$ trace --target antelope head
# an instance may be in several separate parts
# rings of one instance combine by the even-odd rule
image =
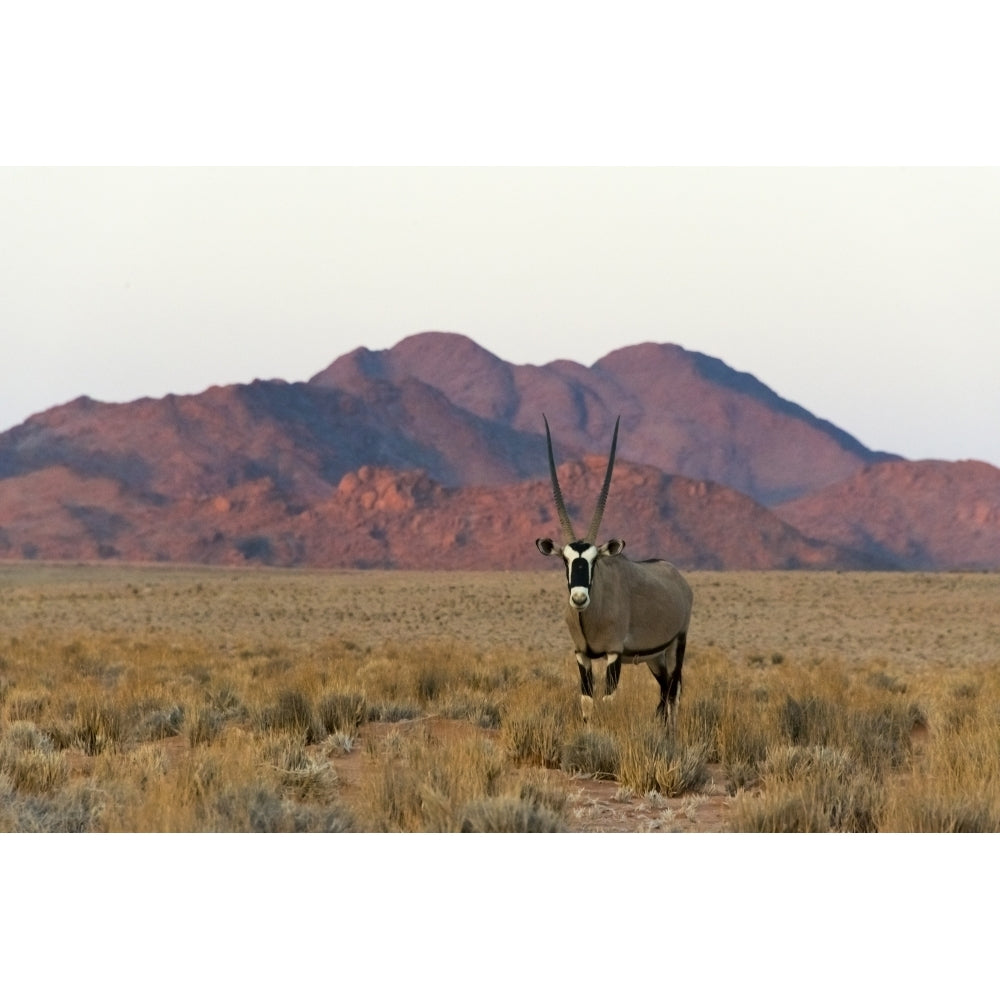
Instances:
[[[545,556],[560,556],[565,564],[571,609],[583,612],[591,602],[590,593],[595,563],[601,558],[617,555],[625,548],[624,539],[614,538],[599,546],[596,541],[607,498],[613,469],[620,418],[616,422],[605,478],[588,531],[582,539],[577,535],[572,525],[558,481],[548,421],[543,414],[546,430],[549,466],[554,499],[562,531],[562,546],[557,545],[551,538],[536,538],[536,547]]]

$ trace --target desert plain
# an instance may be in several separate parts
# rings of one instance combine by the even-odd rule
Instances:
[[[0,831],[651,832],[935,832],[1000,829],[1000,576],[988,573],[690,572],[694,603],[677,732],[671,737],[653,717],[657,686],[644,665],[625,665],[618,695],[585,726],[579,716],[579,679],[562,616],[566,587],[560,570],[452,572],[245,569],[129,565],[0,563]]]

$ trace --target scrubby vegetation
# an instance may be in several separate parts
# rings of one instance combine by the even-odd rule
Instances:
[[[383,614],[385,629],[350,630],[323,574],[250,574],[255,592],[270,595],[262,604],[247,601],[247,577],[195,572],[83,569],[37,574],[7,568],[1,577],[7,599],[0,613],[0,821],[1,831],[542,832],[602,828],[581,822],[581,782],[603,782],[619,803],[642,802],[648,828],[671,829],[681,812],[691,818],[710,799],[716,816],[707,828],[757,832],[1000,831],[1000,676],[981,633],[954,637],[954,648],[927,657],[896,655],[885,642],[868,657],[846,658],[841,647],[779,641],[802,596],[789,587],[777,601],[778,574],[742,575],[747,633],[740,639],[731,605],[706,599],[689,651],[677,733],[673,740],[653,717],[657,688],[645,667],[626,666],[617,698],[600,703],[589,726],[580,721],[575,667],[564,640],[560,653],[517,641],[518,614],[503,610],[551,600],[549,614],[558,616],[558,590],[534,574],[479,578],[495,595],[465,612],[507,617],[503,633],[478,644],[460,636],[468,626],[459,597],[469,575],[427,574],[424,599],[462,619],[453,636],[404,638],[392,629],[392,601],[369,605],[370,620]],[[833,603],[860,625],[879,610],[852,575],[784,576],[829,590]],[[143,592],[159,595],[148,629],[129,626]],[[965,579],[973,592],[981,577],[925,577],[919,586],[951,592]],[[283,609],[295,626],[285,640],[275,634]],[[769,649],[759,643],[768,614],[776,641]],[[705,574],[695,596],[730,578]],[[909,592],[915,579],[899,575],[886,580]]]

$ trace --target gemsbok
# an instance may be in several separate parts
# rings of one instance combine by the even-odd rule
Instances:
[[[619,683],[622,661],[647,664],[660,686],[660,699],[655,713],[674,731],[686,642],[692,607],[692,590],[675,566],[658,558],[635,563],[622,555],[626,541],[615,537],[599,546],[596,541],[612,476],[620,419],[616,423],[605,478],[587,534],[580,539],[572,526],[558,481],[548,422],[544,415],[553,494],[563,536],[561,547],[549,538],[536,538],[536,546],[543,555],[561,557],[565,565],[569,594],[566,618],[581,678],[581,708],[585,722],[593,709],[594,690],[593,661],[606,658],[605,697],[613,697]]]

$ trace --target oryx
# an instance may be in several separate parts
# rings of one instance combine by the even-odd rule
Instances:
[[[586,721],[593,707],[594,687],[592,660],[606,658],[605,696],[613,696],[619,681],[622,661],[645,662],[660,685],[660,698],[656,713],[673,730],[681,684],[681,675],[692,606],[692,590],[675,566],[661,559],[634,562],[621,555],[626,542],[616,537],[599,546],[596,541],[612,476],[620,419],[616,423],[605,478],[587,534],[581,539],[574,531],[559,487],[548,420],[544,417],[553,494],[563,536],[561,548],[549,538],[538,538],[535,545],[544,556],[560,556],[565,564],[569,594],[566,620],[574,646],[581,679],[581,709]]]

